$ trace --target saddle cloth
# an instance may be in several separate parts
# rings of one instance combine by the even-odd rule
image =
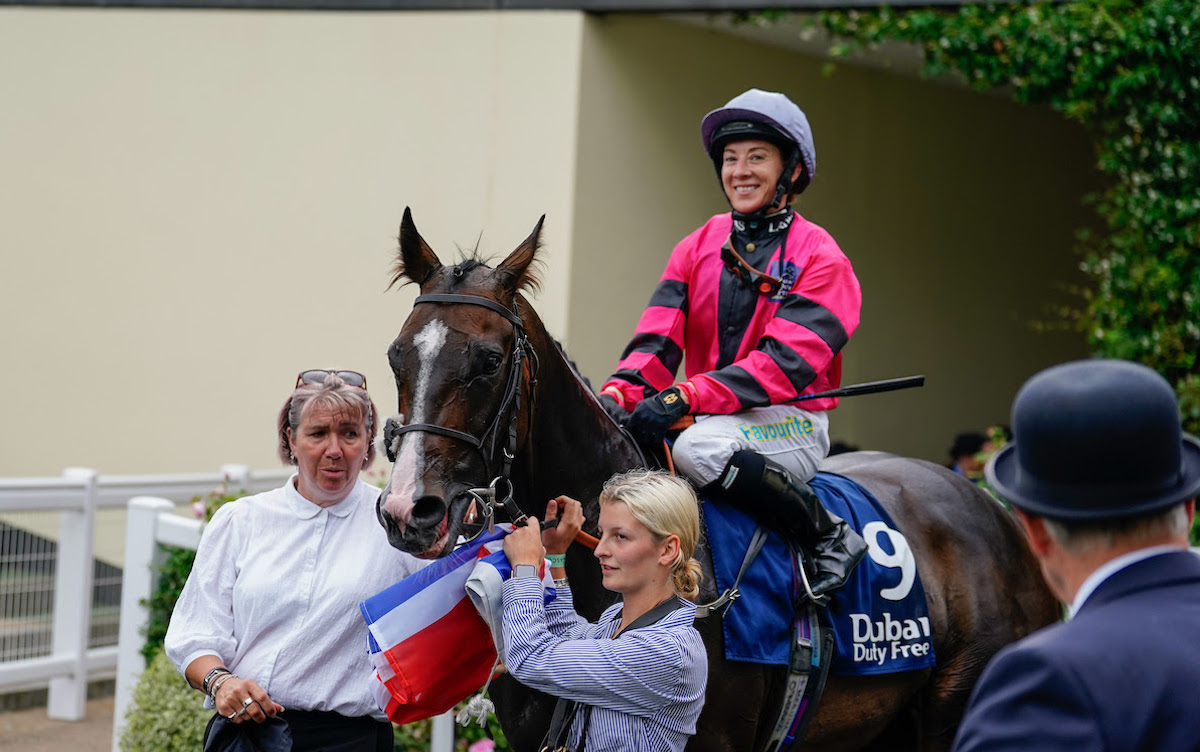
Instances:
[[[868,541],[869,551],[842,588],[834,593],[826,611],[836,644],[830,672],[841,675],[880,674],[928,668],[935,663],[928,608],[910,547],[878,500],[851,479],[833,473],[819,472],[809,484],[830,511],[844,519]],[[741,595],[723,614],[726,659],[787,666],[798,597],[803,591],[793,553],[779,535],[771,531],[763,548],[738,586]],[[757,523],[736,508],[706,499],[703,503],[703,517],[712,554],[718,592],[733,585]]]

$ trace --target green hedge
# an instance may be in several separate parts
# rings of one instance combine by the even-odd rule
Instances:
[[[186,684],[178,671],[160,649],[149,663],[134,689],[125,720],[125,727],[119,741],[120,752],[198,752],[202,747],[203,731],[213,711],[203,709],[203,696]]]

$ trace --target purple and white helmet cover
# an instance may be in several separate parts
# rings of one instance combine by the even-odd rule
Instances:
[[[802,163],[810,180],[815,176],[816,158],[811,128],[803,111],[784,94],[752,88],[730,100],[725,106],[709,112],[702,121],[701,132],[705,153],[709,155],[713,135],[720,127],[729,122],[741,120],[764,122],[775,128],[798,144]]]

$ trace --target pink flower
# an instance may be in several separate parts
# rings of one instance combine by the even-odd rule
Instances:
[[[495,745],[495,741],[491,739],[485,738],[472,743],[468,748],[468,752],[493,752]]]

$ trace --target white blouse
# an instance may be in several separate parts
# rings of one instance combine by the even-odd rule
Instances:
[[[215,655],[238,676],[253,679],[284,709],[333,711],[349,717],[368,715],[385,720],[371,693],[369,678],[373,670],[367,652],[367,628],[358,603],[423,567],[427,563],[391,547],[374,511],[379,490],[359,480],[349,496],[338,504],[323,508],[303,498],[295,488],[296,474],[283,487],[222,505],[204,530],[193,568],[174,610],[165,640],[166,654],[181,672],[199,656]]]

